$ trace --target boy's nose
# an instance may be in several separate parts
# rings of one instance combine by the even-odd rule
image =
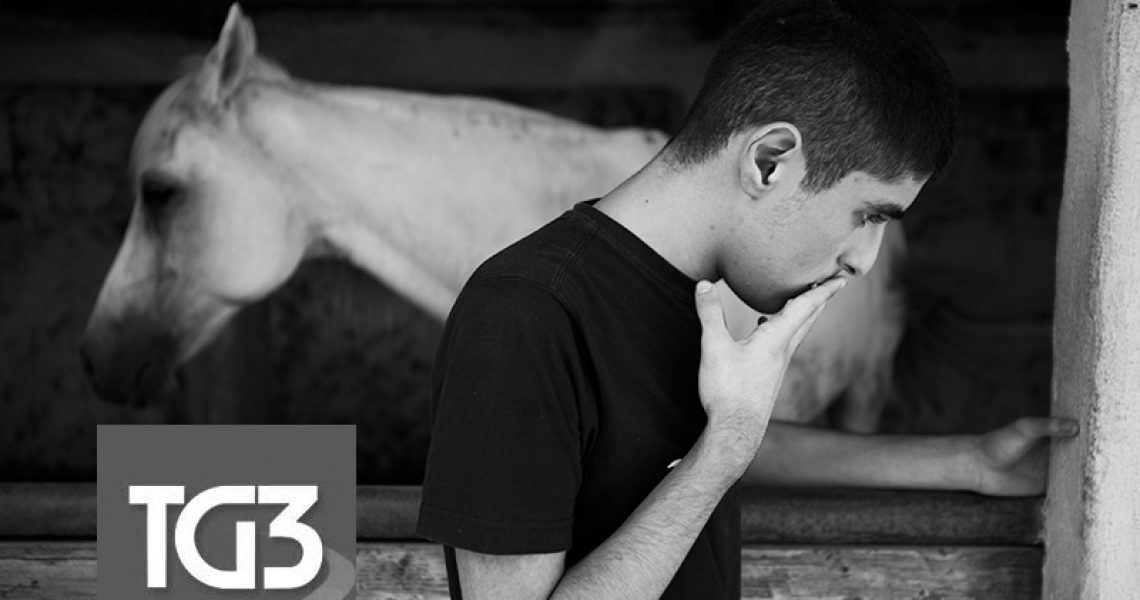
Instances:
[[[866,236],[840,257],[840,265],[843,270],[855,277],[865,275],[873,266],[879,251],[886,225],[873,225],[871,234]]]

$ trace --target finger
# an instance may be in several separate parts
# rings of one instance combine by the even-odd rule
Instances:
[[[720,296],[715,291],[713,284],[705,279],[697,283],[695,294],[696,309],[701,323],[703,335],[708,335],[729,337],[729,335]]]
[[[802,341],[811,330],[814,324],[827,307],[826,301],[816,309],[794,334],[789,343],[789,350],[793,353],[797,350]]]
[[[1059,437],[1071,437],[1079,433],[1079,425],[1075,420],[1055,417],[1023,417],[1017,421],[1015,426],[1023,435],[1033,438],[1038,438],[1050,436]]]
[[[846,284],[846,280],[842,278],[833,278],[806,292],[790,300],[779,313],[771,317],[767,328],[773,335],[781,335],[790,341],[803,326],[814,316],[818,316],[817,311]]]
[[[1080,430],[1079,423],[1075,420],[1067,418],[1052,417],[1048,419],[1048,435],[1067,438],[1072,437],[1078,434]]]

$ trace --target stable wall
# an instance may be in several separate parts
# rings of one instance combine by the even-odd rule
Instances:
[[[1080,420],[1083,434],[1073,442],[1054,445],[1048,489],[1045,584],[1045,597],[1051,600],[1133,600],[1140,592],[1140,423],[1140,177],[1140,3],[1129,1],[1084,0],[1074,3],[1070,36],[1070,84],[1072,91],[1065,187],[1060,224],[1054,345],[1057,359],[1054,377],[1053,413]]]
[[[6,2],[0,15],[0,480],[92,479],[96,422],[353,422],[358,424],[360,482],[418,483],[427,441],[426,385],[439,325],[385,288],[346,266],[322,262],[303,269],[286,288],[240,317],[229,333],[189,369],[186,389],[152,410],[128,410],[96,400],[81,373],[75,345],[126,224],[131,199],[124,176],[130,140],[150,101],[173,76],[182,57],[207,50],[220,29],[228,2],[170,2],[160,12],[148,4],[103,0],[95,2]],[[1068,5],[1058,2],[905,0],[946,56],[960,87],[964,110],[963,136],[946,177],[926,190],[904,222],[913,256],[906,277],[911,306],[898,366],[898,396],[888,409],[886,425],[894,431],[978,431],[1048,409],[1055,236],[1065,141],[1066,95],[1064,38]],[[530,2],[326,2],[257,0],[242,4],[255,21],[262,51],[298,76],[325,81],[495,96],[600,125],[644,125],[670,130],[679,123],[713,47],[747,3],[627,0],[602,4]]]

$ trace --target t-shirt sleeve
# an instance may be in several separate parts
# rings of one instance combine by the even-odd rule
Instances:
[[[578,394],[581,366],[571,318],[561,303],[546,290],[525,279],[503,277],[470,284],[459,297],[446,326],[433,371],[433,421],[417,533],[441,544],[489,554],[524,554],[564,551],[570,547],[574,504],[581,480]]]

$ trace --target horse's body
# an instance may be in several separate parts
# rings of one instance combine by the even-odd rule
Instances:
[[[144,403],[176,369],[212,339],[237,310],[281,287],[305,257],[333,254],[350,261],[443,320],[463,283],[481,261],[581,200],[602,195],[649,161],[666,142],[663,133],[633,129],[608,131],[494,101],[320,85],[295,80],[254,55],[252,27],[235,10],[203,67],[168,88],[150,111],[137,135],[130,168],[138,195],[128,232],[99,296],[84,341],[84,353],[97,389],[106,397]],[[890,276],[901,247],[901,234],[889,227],[881,265],[835,298],[793,360],[775,417],[803,421],[814,417],[844,393],[852,410],[840,422],[849,429],[874,429],[902,322],[897,293],[890,290]],[[730,319],[741,329],[755,323],[756,315],[732,298]]]

